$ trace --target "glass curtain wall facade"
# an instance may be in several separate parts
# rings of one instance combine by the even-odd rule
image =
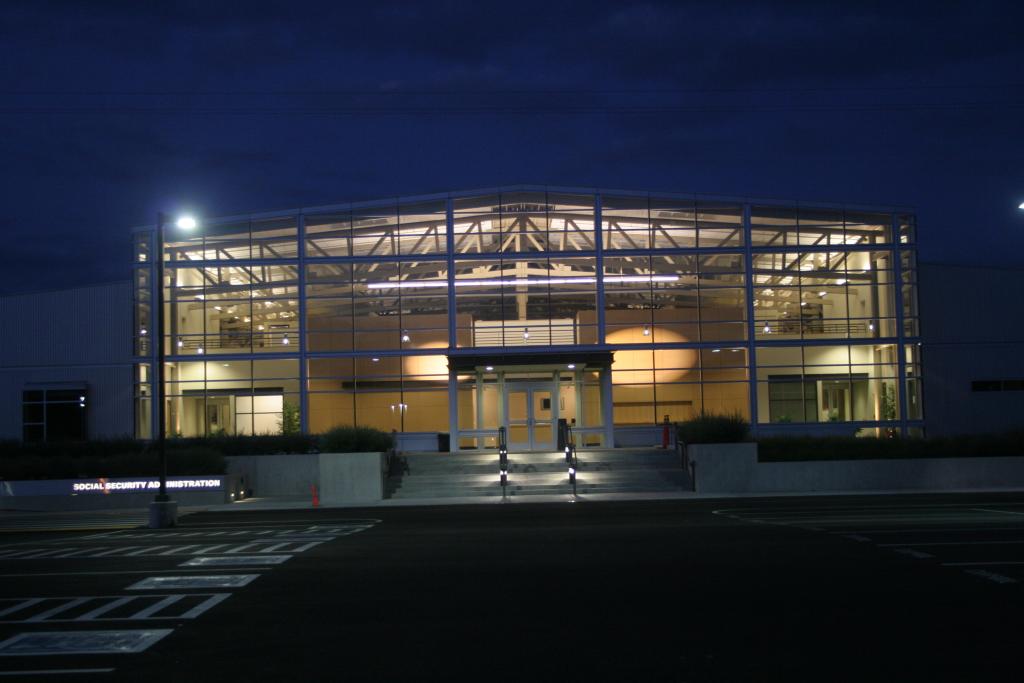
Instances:
[[[831,422],[863,434],[920,429],[921,415],[914,216],[894,209],[871,210],[624,192],[520,187],[373,202],[206,222],[190,234],[167,227],[164,248],[158,249],[151,229],[135,233],[137,427],[141,437],[150,434],[154,411],[150,378],[158,341],[166,350],[166,414],[168,435],[322,432],[335,426],[360,425],[409,434],[451,434],[451,448],[492,448],[500,425],[518,447],[547,448],[559,419],[573,422],[587,444],[614,445],[626,431],[706,413],[742,415],[763,429]],[[154,304],[165,307],[163,339],[153,338]],[[163,253],[166,281],[157,284],[153,260]]]

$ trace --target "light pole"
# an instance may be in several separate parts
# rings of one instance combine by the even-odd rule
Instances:
[[[166,424],[165,413],[165,398],[164,375],[165,355],[164,344],[165,322],[163,295],[165,273],[164,262],[164,233],[165,215],[158,211],[156,224],[157,294],[155,303],[157,310],[155,341],[157,345],[157,359],[153,378],[155,386],[154,398],[157,402],[156,414],[159,467],[159,490],[154,500],[150,505],[149,528],[164,528],[176,526],[177,503],[171,499],[167,493]],[[175,224],[179,229],[190,231],[196,227],[196,220],[189,216],[183,216],[178,218]]]

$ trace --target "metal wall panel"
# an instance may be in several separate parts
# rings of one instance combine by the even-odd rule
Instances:
[[[64,290],[0,297],[0,368],[130,363],[132,356],[132,293],[129,281]]]

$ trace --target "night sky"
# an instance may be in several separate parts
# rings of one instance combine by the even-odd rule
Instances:
[[[0,146],[3,249],[1,291],[7,294],[129,278],[130,228],[153,222],[155,213],[186,208],[212,216],[519,183],[561,185],[910,206],[918,211],[922,260],[1018,266],[1024,241],[1024,88],[1024,11],[1011,2],[834,3],[482,2],[253,3],[231,2],[4,2],[0,7]]]

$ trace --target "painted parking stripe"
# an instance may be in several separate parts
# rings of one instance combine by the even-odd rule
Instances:
[[[92,597],[77,597],[69,600],[62,604],[36,614],[29,618],[24,620],[26,622],[40,622],[73,608],[90,601]]]
[[[115,671],[115,668],[82,668],[78,669],[55,669],[33,670],[0,671],[0,676],[22,676],[43,675],[47,676],[56,675],[74,675],[96,673],[110,673]]]
[[[0,619],[9,614],[11,614],[44,601],[46,598],[31,598],[22,600],[11,607],[1,610],[0,611]]]
[[[320,541],[313,541],[292,549],[291,553],[292,552],[303,552],[323,543]]]
[[[1016,579],[1000,574],[980,569],[970,569],[965,571],[965,573],[981,577],[998,584],[1008,584],[1017,583]]]
[[[943,563],[943,566],[984,566],[1007,565],[1024,565],[1024,561],[1015,560],[1011,561],[982,561],[960,562],[947,562]]]
[[[286,547],[290,544],[287,542],[282,542],[267,547],[260,550],[259,552],[264,553],[275,552],[279,548]]]
[[[293,556],[289,554],[265,554],[267,555],[243,556],[239,555],[233,556],[211,556],[195,557],[179,565],[180,567],[233,566],[264,565],[275,565],[284,563]]]
[[[74,620],[77,621],[88,621],[94,619],[123,605],[133,600],[136,596],[126,596],[109,602],[81,615]]]
[[[110,548],[78,548],[65,546],[51,549],[26,549],[23,554],[4,558],[14,560],[53,559],[71,557],[78,559],[112,558],[117,557],[136,557],[143,558],[178,555],[197,555],[283,552],[293,553],[303,552],[335,538],[333,537],[317,537],[308,539],[298,539],[286,538],[235,543],[174,545],[166,544],[141,546],[135,545]]]
[[[259,574],[223,574],[219,575],[202,575],[152,576],[141,580],[127,587],[127,590],[157,590],[180,589],[240,588],[247,585],[260,576]]]
[[[895,552],[913,557],[917,559],[930,559],[934,557],[934,556],[928,553],[923,552],[919,551],[909,548],[900,548],[895,550]]]
[[[157,545],[155,546],[147,546],[139,550],[124,554],[124,556],[137,556],[145,554],[153,551],[171,547],[172,546],[166,545]]]
[[[89,596],[41,599],[48,601],[62,601],[58,604],[35,614],[26,614],[18,618],[0,619],[0,623],[8,624],[19,623],[29,623],[33,624],[63,622],[137,621],[177,619],[194,619],[229,597],[231,593],[203,593],[157,594],[141,593],[125,596]],[[172,610],[167,614],[161,613],[185,599],[198,602],[182,613]],[[81,614],[68,613],[87,603],[98,603],[90,610]],[[39,602],[21,608],[30,609]]]
[[[957,541],[923,542],[891,543],[878,544],[881,547],[901,547],[956,546],[983,545],[1017,545],[1024,544],[1024,541],[1018,540],[1007,541],[1001,540],[993,540],[991,541]]]

